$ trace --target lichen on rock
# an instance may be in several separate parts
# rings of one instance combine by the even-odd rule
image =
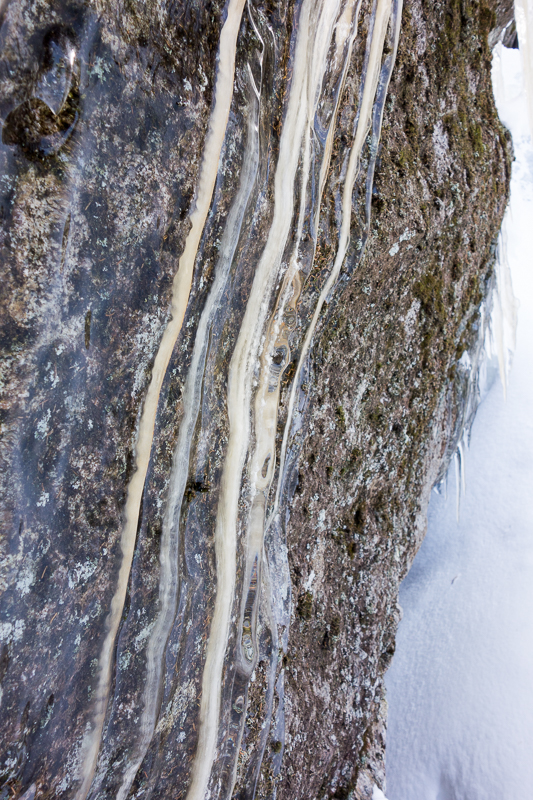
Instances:
[[[351,1],[140,3],[14,0],[1,10],[0,111],[1,122],[0,489],[2,500],[0,671],[2,716],[0,798],[371,798],[373,784],[383,786],[386,709],[382,677],[394,653],[398,588],[423,538],[429,492],[445,469],[475,403],[475,361],[484,333],[480,307],[490,302],[495,244],[507,200],[512,148],[495,111],[490,80],[490,47],[511,20],[510,4],[476,0]],[[195,230],[199,224],[188,282],[175,281]],[[139,486],[134,518],[126,508],[134,483]],[[165,361],[160,355],[171,329],[175,331]]]

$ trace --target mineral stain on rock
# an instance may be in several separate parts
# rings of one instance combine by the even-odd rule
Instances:
[[[510,32],[511,4],[474,0],[298,0],[294,2],[126,3],[119,9],[107,2],[11,0],[0,13],[0,113],[1,124],[0,489],[2,498],[0,662],[0,798],[371,798],[373,785],[384,786],[385,703],[382,676],[394,653],[398,586],[423,538],[428,492],[445,469],[476,398],[475,360],[484,334],[480,307],[490,302],[494,245],[507,200],[512,147],[495,113],[490,83],[490,44]]]
[[[86,349],[89,349],[91,336],[91,325],[92,313],[89,308],[85,316],[85,332],[84,330],[85,345]]]

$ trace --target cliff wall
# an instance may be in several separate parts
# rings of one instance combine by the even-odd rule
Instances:
[[[475,361],[483,334],[482,304],[489,301],[495,242],[507,199],[512,148],[493,107],[489,44],[511,20],[510,5],[464,0],[313,2],[32,2],[12,0],[1,7],[1,147],[1,489],[2,499],[1,798],[367,798],[382,781],[386,709],[381,679],[394,650],[398,586],[423,538],[428,495],[451,456],[475,397]]]

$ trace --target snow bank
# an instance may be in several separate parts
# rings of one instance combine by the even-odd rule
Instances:
[[[387,748],[388,800],[507,800],[533,797],[533,414],[533,155],[519,51],[501,50],[502,74],[495,73],[495,92],[502,119],[512,131],[516,156],[512,179],[511,208],[507,223],[508,251],[514,289],[520,303],[514,364],[508,379],[507,401],[501,383],[495,382],[481,404],[472,431],[470,450],[465,455],[467,492],[462,501],[460,521],[456,521],[454,475],[450,472],[448,496],[434,494],[429,513],[428,535],[401,590],[400,601],[405,613],[399,631],[395,658],[387,677],[389,724]]]

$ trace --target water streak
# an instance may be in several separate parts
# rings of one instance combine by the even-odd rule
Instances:
[[[242,475],[250,436],[250,416],[242,411],[251,407],[254,365],[261,350],[261,340],[268,311],[269,299],[281,266],[283,254],[290,231],[294,207],[294,188],[301,148],[309,118],[309,96],[316,97],[322,81],[323,69],[313,72],[320,83],[312,87],[309,83],[312,72],[309,67],[314,57],[325,58],[329,43],[327,33],[332,37],[338,4],[304,0],[300,14],[291,85],[286,117],[281,135],[279,156],[275,178],[273,219],[264,251],[257,267],[249,300],[229,370],[228,391],[229,440],[223,471],[215,534],[217,573],[217,592],[202,682],[199,740],[187,800],[204,800],[215,753],[220,705],[222,669],[229,631],[230,617],[235,585],[236,549],[238,508]],[[247,534],[248,572],[250,579],[254,557],[263,550],[260,546],[264,529],[265,495],[259,487],[268,485],[273,469],[271,443],[273,410],[277,403],[279,387],[267,404],[265,418],[255,432],[258,443],[255,452],[251,478],[256,487]],[[263,397],[268,394],[270,369],[262,369]],[[263,478],[264,463],[268,466]]]
[[[372,111],[381,71],[383,50],[392,6],[392,0],[378,0],[375,16],[366,75],[354,139],[351,150],[344,186],[342,202],[342,222],[334,265],[318,299],[315,310],[301,349],[296,376],[293,382],[288,407],[288,417],[283,439],[280,458],[280,473],[283,472],[295,406],[301,383],[300,376],[308,355],[314,333],[324,304],[338,278],[347,253],[349,241],[353,190],[358,171],[361,152],[370,128]],[[401,16],[401,3],[398,3],[395,13],[395,20],[393,64],[398,42]],[[281,487],[281,480],[277,489],[275,507],[271,519],[274,518],[278,506]]]
[[[226,129],[233,92],[236,44],[245,0],[230,0],[226,19],[221,32],[218,56],[214,106],[207,134],[194,210],[190,216],[191,226],[173,283],[171,318],[165,330],[154,362],[151,381],[147,393],[139,425],[135,453],[135,470],[128,487],[125,511],[125,522],[121,537],[122,560],[118,577],[117,586],[106,622],[107,632],[99,659],[99,676],[97,685],[93,726],[85,741],[80,786],[76,800],[84,800],[91,786],[99,750],[108,702],[114,646],[123,610],[134,551],[141,502],[151,450],[158,403],[162,384],[174,346],[181,329],[188,301],[197,251],[209,209],[218,171],[219,160]]]
[[[147,648],[147,672],[143,697],[143,709],[139,725],[139,739],[136,756],[129,762],[117,800],[124,800],[149,746],[158,717],[157,700],[161,684],[165,647],[174,621],[179,585],[178,563],[180,516],[187,483],[192,442],[200,408],[200,400],[209,340],[208,332],[221,301],[237,246],[248,201],[256,178],[259,160],[259,150],[257,116],[258,112],[258,98],[254,91],[248,118],[248,140],[241,170],[240,187],[228,217],[220,248],[221,255],[215,271],[215,278],[198,325],[191,362],[183,392],[183,416],[173,460],[168,503],[163,523],[160,556],[159,604],[160,610],[150,635]]]

